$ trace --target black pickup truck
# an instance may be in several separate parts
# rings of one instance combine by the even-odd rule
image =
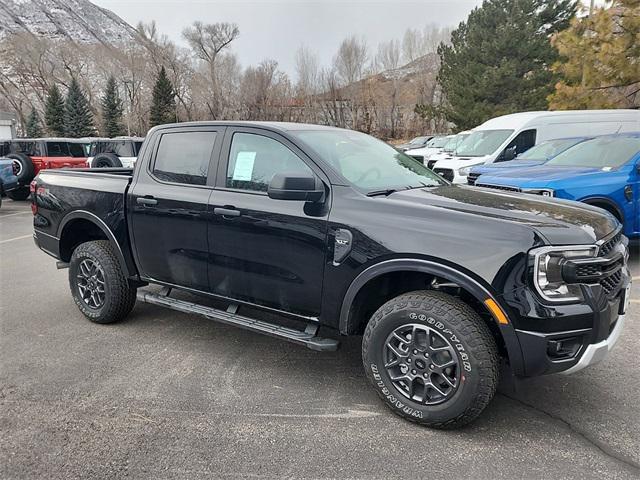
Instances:
[[[455,428],[476,418],[493,398],[501,372],[522,378],[558,372],[573,373],[602,359],[617,341],[623,326],[630,285],[627,242],[615,217],[595,207],[537,196],[452,185],[398,150],[362,133],[322,126],[279,123],[208,122],[166,125],[151,129],[134,169],[46,170],[31,183],[36,245],[57,259],[59,268],[68,267],[71,293],[80,311],[94,323],[110,323],[127,317],[137,299],[299,343],[317,350],[335,350],[341,335],[362,335],[362,353],[365,372],[378,394],[395,413],[416,422],[438,428]]]

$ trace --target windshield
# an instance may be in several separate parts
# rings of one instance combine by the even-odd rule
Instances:
[[[443,150],[444,151],[449,153],[455,151],[458,146],[462,143],[464,139],[468,137],[470,135],[467,133],[465,134],[458,134],[449,139],[449,141],[444,145]]]
[[[586,139],[557,139],[555,140],[546,141],[532,147],[517,157],[518,160],[548,160],[571,147],[585,140]]]
[[[477,156],[483,156],[493,154],[513,132],[513,130],[479,130],[471,133],[456,149],[456,155],[472,157]]]
[[[311,131],[303,130],[291,132],[314,151],[355,186],[359,189],[368,192],[386,189],[398,189],[445,185],[448,183],[420,163],[383,142],[363,133],[345,130],[327,130]]]
[[[424,144],[427,137],[416,137],[409,142],[410,145],[420,145]]]
[[[429,141],[426,145],[428,147],[437,148],[441,148],[447,143],[450,138],[451,137],[446,136],[442,136],[440,137],[435,137]]]
[[[640,151],[640,137],[620,136],[607,136],[592,139],[581,143],[561,153],[549,161],[546,165],[559,166],[570,166],[591,167],[605,169],[618,168],[627,162]]]

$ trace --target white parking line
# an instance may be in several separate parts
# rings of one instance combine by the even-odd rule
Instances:
[[[26,235],[18,237],[16,237],[0,241],[0,244],[2,244],[14,241],[28,238],[32,238],[33,236],[31,233],[30,235]]]
[[[4,215],[0,215],[0,219],[5,217],[9,217],[17,215],[21,215],[32,214],[31,212],[19,212],[17,213],[8,214]]]

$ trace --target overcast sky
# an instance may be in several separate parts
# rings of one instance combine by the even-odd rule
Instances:
[[[319,55],[322,64],[329,64],[341,40],[352,34],[363,36],[373,52],[379,42],[401,37],[407,28],[420,28],[430,23],[446,26],[454,26],[466,18],[469,13],[481,0],[390,0],[384,1],[358,0],[185,0],[92,0],[95,4],[109,9],[134,26],[140,21],[156,21],[160,31],[179,43],[184,43],[181,37],[182,29],[197,19],[205,23],[234,22],[239,25],[240,36],[231,46],[243,65],[256,64],[267,58],[276,59],[283,70],[290,74],[294,73],[294,55],[299,45],[304,44]]]

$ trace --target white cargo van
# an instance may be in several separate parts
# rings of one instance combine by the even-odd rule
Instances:
[[[467,183],[466,177],[472,167],[476,165],[510,160],[540,142],[560,138],[599,135],[615,133],[640,131],[640,110],[613,110],[545,111],[515,113],[494,118],[473,129],[473,133],[466,138],[457,148],[453,158],[437,161],[433,170],[454,183]]]

